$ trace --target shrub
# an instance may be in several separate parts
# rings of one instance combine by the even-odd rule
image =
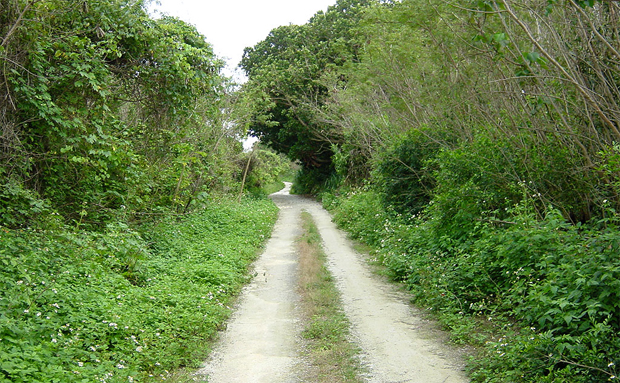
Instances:
[[[387,219],[387,215],[382,207],[381,199],[377,193],[372,191],[363,191],[360,189],[355,189],[346,195],[346,202],[338,206],[334,213],[334,219],[337,224],[345,228],[351,233],[354,238],[359,239],[366,243],[377,246],[384,236],[383,230],[388,230],[382,226]]]
[[[42,215],[47,216],[50,212],[49,202],[40,198],[34,191],[24,188],[23,184],[15,180],[7,179],[0,187],[0,225],[13,228],[26,226],[31,223]],[[2,169],[0,169],[0,176],[2,176]]]
[[[343,196],[335,205],[335,220],[355,237],[373,245],[394,278],[404,282],[411,291],[414,302],[439,314],[445,324],[458,331],[461,326],[455,322],[459,317],[470,316],[493,328],[486,339],[482,357],[473,363],[472,380],[479,382],[523,381],[528,382],[585,382],[604,381],[616,375],[615,367],[620,361],[620,320],[620,236],[616,220],[609,218],[598,222],[576,225],[568,223],[561,212],[551,207],[546,207],[546,213],[541,219],[537,201],[530,198],[501,212],[501,219],[489,212],[471,225],[464,236],[449,230],[437,230],[442,223],[431,213],[415,217],[388,213],[382,206],[376,193],[367,189]],[[468,334],[470,340],[479,342],[475,335]]]
[[[431,199],[433,189],[435,184],[431,170],[427,165],[429,161],[433,159],[440,149],[439,143],[435,140],[431,140],[424,131],[412,130],[380,155],[373,173],[376,183],[380,189],[384,204],[403,214],[417,214],[424,210]]]
[[[335,188],[340,185],[340,177],[335,172],[331,166],[325,166],[323,167],[315,167],[317,168],[303,167],[297,172],[291,192],[295,194],[306,194],[317,195],[327,189]]]
[[[436,188],[428,211],[436,222],[435,229],[453,238],[458,238],[468,235],[474,228],[478,219],[488,212],[497,212],[501,218],[505,209],[520,201],[524,192],[517,187],[520,175],[515,171],[514,163],[511,159],[512,153],[508,143],[491,143],[488,138],[482,137],[470,143],[453,150],[443,150],[434,161],[435,170]]]

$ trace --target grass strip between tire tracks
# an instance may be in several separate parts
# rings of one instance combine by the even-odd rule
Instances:
[[[321,245],[322,240],[310,213],[302,212],[303,232],[298,242],[299,254],[299,289],[302,299],[302,307],[305,323],[302,335],[307,342],[309,360],[311,364],[311,374],[314,382],[362,382],[359,376],[362,370],[358,357],[359,348],[350,341],[350,324],[343,311],[339,292],[335,286],[333,278],[325,264],[326,258]]]

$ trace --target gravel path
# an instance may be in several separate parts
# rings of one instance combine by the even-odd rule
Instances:
[[[296,260],[295,241],[301,232],[301,212],[305,210],[313,216],[324,242],[323,246],[328,257],[328,266],[335,278],[342,295],[344,310],[352,324],[353,339],[362,349],[362,361],[368,368],[367,381],[381,383],[411,382],[416,383],[459,383],[468,381],[462,370],[462,363],[454,350],[438,340],[438,334],[408,303],[405,295],[372,275],[364,261],[352,248],[345,236],[331,221],[331,216],[318,203],[302,197],[289,195],[290,183],[286,189],[271,196],[280,209],[280,215],[264,253],[255,264],[256,276],[243,292],[236,311],[216,350],[201,372],[208,375],[210,383],[257,382],[304,382],[305,364],[299,341],[300,326],[297,305],[299,298],[296,293]]]

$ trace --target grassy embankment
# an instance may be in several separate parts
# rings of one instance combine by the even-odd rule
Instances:
[[[300,256],[299,263],[299,290],[302,296],[302,305],[306,320],[302,336],[308,341],[309,356],[312,366],[313,382],[361,382],[359,375],[361,369],[357,355],[358,349],[349,339],[349,323],[342,309],[339,293],[332,277],[325,264],[326,258],[321,246],[321,238],[310,214],[302,213],[304,232],[300,238],[298,244]]]
[[[0,382],[146,382],[170,380],[175,369],[197,367],[209,352],[210,342],[230,312],[229,303],[247,280],[247,267],[255,258],[271,230],[277,214],[275,206],[268,200],[246,199],[239,203],[232,201],[212,202],[201,211],[180,219],[173,217],[138,231],[122,224],[110,225],[105,233],[86,232],[62,226],[44,230],[11,230],[0,227]]]

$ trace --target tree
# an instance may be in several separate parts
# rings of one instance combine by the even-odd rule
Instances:
[[[318,118],[318,113],[324,105],[329,93],[321,80],[326,72],[338,77],[345,63],[357,60],[360,45],[356,39],[354,26],[359,22],[364,11],[373,1],[342,0],[325,12],[319,12],[305,25],[282,26],[271,31],[267,38],[253,47],[245,50],[241,65],[250,79],[243,90],[250,101],[251,120],[248,126],[251,132],[272,148],[287,155],[293,160],[299,160],[306,169],[316,171],[319,178],[325,177],[333,171],[332,160],[333,153],[332,146],[342,144],[342,135]]]
[[[346,83],[334,78],[326,85],[330,91],[323,117],[342,132],[346,144],[339,157],[352,174],[368,174],[367,168],[376,167],[377,162],[398,160],[385,155],[413,130],[423,134],[432,145],[447,151],[464,147],[477,140],[497,142],[506,162],[505,170],[486,175],[499,189],[508,190],[516,183],[526,180],[531,195],[541,195],[541,210],[551,203],[556,204],[571,220],[587,220],[596,212],[598,204],[607,199],[617,200],[617,193],[604,185],[612,185],[612,180],[597,177],[598,168],[602,167],[600,153],[609,151],[616,139],[617,111],[616,44],[612,37],[616,30],[618,6],[614,3],[569,2],[565,4],[529,2],[476,2],[469,6],[457,6],[441,1],[403,1],[388,7],[372,7],[357,28],[365,43],[358,61],[345,66]],[[415,164],[402,164],[406,167],[416,168]]]

